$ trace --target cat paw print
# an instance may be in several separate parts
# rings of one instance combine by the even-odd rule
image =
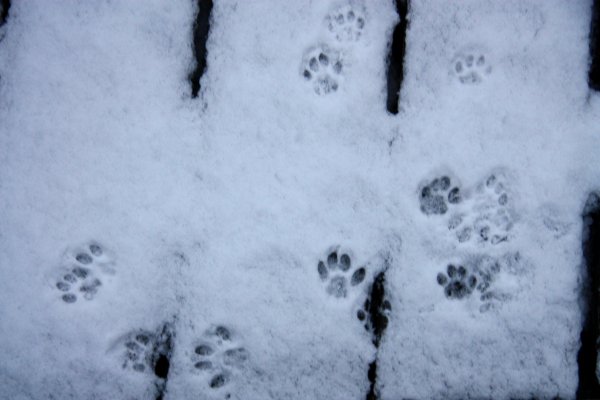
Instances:
[[[519,291],[524,290],[524,286],[522,282],[522,278],[528,276],[526,265],[519,252],[508,252],[499,257],[493,257],[486,255],[474,257],[473,264],[475,273],[479,276],[479,282],[476,289],[480,292],[479,300],[481,304],[478,310],[482,313],[501,307],[501,305],[513,299]]]
[[[509,241],[511,231],[516,220],[511,203],[511,196],[507,189],[506,178],[500,173],[491,173],[482,183],[478,185],[474,195],[466,203],[462,211],[453,215],[448,222],[448,229],[454,232],[459,243],[472,242],[481,245],[490,244],[495,246]]]
[[[477,279],[474,275],[470,274],[464,266],[460,265],[458,267],[453,264],[449,264],[447,267],[447,274],[440,272],[437,276],[437,283],[444,288],[444,294],[449,299],[462,299],[471,295],[477,284]]]
[[[208,330],[203,336],[194,346],[191,361],[195,370],[206,378],[207,385],[210,389],[217,390],[224,387],[229,384],[236,372],[244,368],[249,359],[249,352],[242,346],[238,342],[234,336],[230,328],[220,325]]]
[[[361,309],[357,310],[356,317],[363,325],[366,331],[370,332],[374,338],[374,342],[377,343],[381,337],[381,333],[387,328],[389,321],[389,317],[392,308],[391,304],[388,300],[384,300],[380,303],[374,303],[371,298],[367,298],[363,304]]]
[[[132,370],[139,373],[152,372],[152,363],[153,351],[156,341],[156,336],[154,333],[144,330],[138,330],[128,334],[124,339],[119,341],[120,343],[119,347],[122,348],[122,368]]]
[[[448,210],[449,206],[455,205],[461,202],[462,196],[459,186],[453,185],[450,177],[446,175],[435,178],[421,187],[420,194],[420,208],[422,213],[426,215],[444,215]]]
[[[479,51],[467,51],[457,55],[452,62],[452,71],[454,75],[460,83],[469,85],[481,83],[485,77],[491,73],[492,69],[487,60],[485,54]]]
[[[363,32],[366,20],[364,7],[356,6],[350,4],[346,4],[334,8],[325,18],[325,22],[328,30],[335,39],[340,42],[354,42],[359,40]]]
[[[92,300],[97,294],[104,282],[104,277],[114,273],[112,266],[114,265],[113,258],[109,255],[104,247],[96,242],[91,242],[77,248],[66,252],[64,266],[60,268],[60,276],[55,282],[54,286],[57,291],[61,293],[60,297],[64,303],[71,304],[76,302],[82,297],[86,300]]]
[[[325,289],[328,294],[335,298],[344,298],[348,296],[349,290],[360,285],[365,280],[366,274],[366,267],[361,267],[354,269],[352,260],[349,254],[345,253],[338,254],[338,250],[332,250],[327,256],[325,261],[320,260],[317,265],[317,271],[320,278],[326,285]]]
[[[510,252],[498,257],[478,254],[469,256],[460,263],[448,265],[446,273],[438,273],[436,282],[443,287],[445,296],[450,299],[465,299],[473,294],[479,294],[471,298],[474,302],[479,304],[479,311],[483,313],[499,307],[512,299],[521,291],[525,290],[526,285],[522,282],[526,282],[529,274],[527,265],[518,252]]]
[[[168,376],[170,364],[170,358],[173,352],[174,340],[175,335],[173,326],[170,322],[166,322],[153,331],[142,329],[136,329],[129,332],[114,341],[107,353],[114,355],[120,363],[122,368],[136,373],[145,374],[158,378],[157,384],[160,386]]]
[[[342,75],[343,64],[340,53],[332,49],[325,45],[321,45],[310,49],[305,54],[301,68],[301,74],[304,80],[310,84],[316,94],[321,96],[336,92],[339,88]]]

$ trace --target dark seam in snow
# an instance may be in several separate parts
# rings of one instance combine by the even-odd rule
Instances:
[[[167,390],[168,378],[170,367],[170,360],[173,350],[174,331],[171,323],[165,323],[157,338],[153,351],[152,360],[155,374],[158,379],[155,384],[157,393],[156,400],[163,400],[165,394]]]
[[[9,14],[9,10],[11,6],[11,1],[9,0],[0,0],[0,26],[1,26],[5,23],[7,19]]]
[[[590,64],[588,78],[588,84],[591,89],[598,91],[600,91],[600,0],[595,0],[592,7],[592,14],[590,26],[589,44],[590,58]]]
[[[385,310],[390,308],[384,304],[387,303],[385,296],[385,270],[377,275],[372,285],[370,294],[369,309],[368,309],[371,326],[373,333],[373,343],[376,348],[376,352],[375,359],[369,364],[368,377],[370,384],[370,388],[366,398],[368,400],[377,400],[379,395],[377,388],[377,362],[379,354],[379,346],[384,333],[388,325],[388,318]]]
[[[597,356],[597,340],[599,336],[599,305],[598,301],[600,285],[600,196],[593,192],[588,198],[583,213],[583,241],[582,245],[585,277],[584,281],[583,296],[585,302],[584,317],[584,324],[581,334],[581,347],[578,354],[579,382],[577,393],[577,399],[585,399],[600,398],[600,386],[596,374]]]
[[[378,400],[379,393],[376,388],[377,378],[377,355],[375,360],[369,364],[368,377],[370,384],[370,389],[366,397],[366,400]]]
[[[410,0],[396,0],[396,8],[400,18],[399,22],[394,28],[391,46],[387,61],[388,66],[387,73],[387,111],[392,114],[398,114],[399,101],[401,88],[404,77],[404,62],[406,46],[406,35],[408,27],[408,21],[407,17],[410,6]]]
[[[192,97],[196,98],[201,88],[200,81],[206,69],[207,64],[206,59],[207,54],[206,43],[208,39],[210,28],[210,18],[213,6],[212,0],[198,0],[198,13],[195,20],[193,30],[193,53],[196,64],[189,77],[192,90]]]

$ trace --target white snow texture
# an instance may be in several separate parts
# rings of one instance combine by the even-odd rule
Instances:
[[[582,321],[581,211],[588,194],[600,186],[600,96],[587,88],[590,1],[528,0],[422,0],[412,2],[399,115],[386,113],[386,58],[397,15],[393,1],[214,0],[207,63],[199,97],[191,99],[188,75],[193,67],[192,32],[197,2],[189,0],[110,1],[14,0],[6,23],[0,31],[0,397],[9,399],[155,399],[157,388],[151,358],[161,327],[170,322],[175,335],[164,399],[364,399],[369,390],[368,365],[377,355],[379,399],[520,398],[574,398],[577,387],[577,354]],[[386,268],[386,295],[391,304],[389,325],[377,350],[356,315],[377,273]],[[352,263],[346,272],[341,259],[323,277],[317,266],[334,252]],[[356,283],[351,276],[364,267],[365,279]],[[455,187],[461,198],[448,200]]]

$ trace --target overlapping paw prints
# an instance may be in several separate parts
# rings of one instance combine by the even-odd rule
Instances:
[[[238,342],[234,336],[232,330],[225,326],[219,325],[208,330],[203,336],[194,346],[191,360],[194,369],[206,378],[207,384],[210,389],[217,390],[224,387],[229,384],[236,371],[244,368],[250,357],[249,352],[242,346]]]
[[[458,267],[453,264],[449,264],[446,270],[446,274],[442,272],[438,273],[437,277],[437,281],[444,289],[445,296],[450,299],[462,299],[470,295],[471,295],[477,284],[477,279],[474,275],[470,274],[464,266],[460,265]]]
[[[527,274],[520,253],[516,252],[510,252],[498,257],[494,257],[487,255],[479,255],[469,256],[464,263],[449,264],[446,269],[446,273],[439,272],[436,279],[438,284],[443,287],[444,293],[448,299],[457,300],[465,299],[478,292],[479,311],[483,313],[499,307],[504,303],[512,299],[516,293],[523,285],[518,282]],[[502,285],[502,281],[510,283]]]
[[[114,263],[111,256],[107,254],[106,250],[103,246],[96,242],[91,242],[66,253],[65,258],[64,266],[60,268],[60,276],[56,281],[54,285],[56,290],[61,293],[60,297],[64,303],[71,304],[76,302],[82,298],[86,300],[92,300],[97,294],[104,282],[104,277],[108,274],[114,273],[112,266]]]
[[[460,203],[462,199],[462,195],[459,186],[455,186],[449,176],[443,175],[444,176],[437,177],[423,185],[420,192],[420,208],[423,213],[427,215],[441,215],[446,214],[450,206]]]
[[[346,4],[334,8],[325,18],[325,22],[330,33],[338,42],[351,42],[359,40],[362,34],[366,21],[364,7],[356,6],[350,4]]]
[[[466,208],[461,212],[455,214],[448,220],[448,229],[454,232],[459,243],[472,242],[485,245],[489,243],[493,246],[510,241],[510,232],[514,225],[515,218],[511,203],[512,199],[507,189],[505,177],[499,173],[492,173],[478,186],[472,198],[467,201]]]
[[[452,71],[454,75],[461,84],[473,85],[481,83],[491,72],[492,68],[489,64],[485,54],[483,52],[474,50],[472,51],[466,51],[459,54],[452,60]]]
[[[328,294],[335,298],[343,298],[347,297],[350,289],[358,286],[365,280],[366,274],[366,267],[361,267],[355,268],[349,254],[345,253],[339,254],[337,249],[329,252],[325,260],[320,260],[317,265],[317,271],[321,281],[325,283],[325,289]]]
[[[476,270],[480,277],[480,282],[476,289],[481,293],[479,299],[481,303],[479,311],[483,313],[493,309],[497,309],[503,304],[513,299],[522,291],[526,290],[528,283],[531,279],[530,271],[527,263],[519,252],[509,252],[497,257],[493,257],[485,255],[476,257],[473,262]]]
[[[305,54],[302,66],[302,75],[305,80],[311,84],[316,94],[321,95],[326,95],[338,90],[343,67],[342,61],[340,57],[340,53],[331,49],[325,45],[321,45],[308,50]]]
[[[152,371],[151,362],[156,340],[156,335],[151,332],[143,330],[138,330],[127,335],[127,336],[123,342],[123,360],[122,367],[125,369],[129,369],[141,373]]]
[[[457,183],[456,178],[452,178],[447,174],[436,177],[422,185],[419,192],[419,205],[422,213],[430,217],[434,220],[441,220],[460,245],[470,243],[480,246],[490,245],[495,246],[510,241],[512,229],[517,220],[514,208],[514,195],[509,189],[507,174],[500,168],[491,173],[473,190],[464,191]]]

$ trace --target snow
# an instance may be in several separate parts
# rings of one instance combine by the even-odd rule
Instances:
[[[192,65],[191,28],[196,10],[190,1],[104,2],[47,2],[39,0],[13,3],[0,46],[0,325],[1,344],[0,387],[9,398],[155,398],[155,378],[151,372],[140,373],[124,365],[127,342],[140,331],[157,333],[165,323],[173,324],[176,337],[165,398],[330,399],[364,398],[368,390],[367,367],[377,355],[380,398],[574,397],[577,386],[577,355],[582,320],[580,307],[582,210],[589,191],[598,189],[600,96],[586,89],[590,3],[550,1],[419,1],[412,4],[400,115],[385,113],[385,56],[396,18],[393,2],[217,1],[213,10],[206,71],[199,99],[191,100],[187,77]],[[387,264],[387,293],[392,306],[389,325],[378,350],[356,317],[374,277]],[[103,282],[92,299],[66,304],[55,285],[92,242],[102,246],[103,256],[93,258],[93,275]],[[479,280],[496,259],[501,264],[489,286],[494,295],[484,300],[477,288],[462,299],[448,299],[435,278],[451,264],[464,266]],[[330,296],[316,269],[332,250],[352,257],[352,272],[363,265],[368,273],[363,283],[349,287],[345,299]],[[320,96],[302,75],[310,51],[324,45],[338,53],[343,64],[336,91]],[[459,185],[465,200],[441,215],[420,212],[420,189],[443,174]],[[453,215],[462,215],[465,226],[476,225],[484,215],[509,215],[510,227],[492,226],[508,239],[496,245],[473,238],[461,243],[448,224]],[[212,362],[230,375],[222,388],[209,387],[215,373],[196,370],[194,346],[205,341],[215,347]],[[365,16],[364,27],[338,39],[326,21],[338,8]],[[472,54],[486,56],[478,84],[461,83],[454,64]],[[249,359],[227,364],[225,350],[243,347]],[[213,333],[218,325],[231,330],[231,340],[219,344]],[[503,183],[503,189],[485,185],[491,173]],[[496,202],[501,192],[509,195],[506,207]]]

